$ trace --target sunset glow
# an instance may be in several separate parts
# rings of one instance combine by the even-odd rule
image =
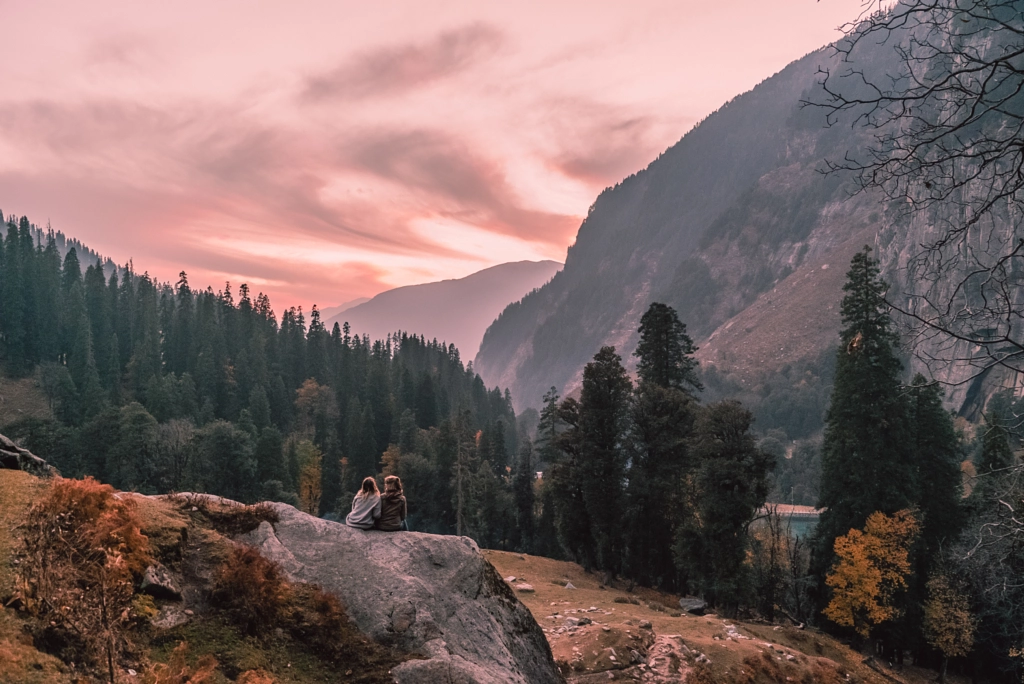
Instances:
[[[857,16],[862,0],[683,2],[417,2],[260,2],[94,3],[0,2],[6,52],[0,70],[0,209],[58,229],[121,263],[133,258],[136,268],[172,282],[184,268],[194,286],[247,283],[269,294],[276,307],[335,304],[402,285],[463,276],[503,261],[561,259],[599,190],[642,168],[710,112],[803,55],[838,37],[837,26]]]

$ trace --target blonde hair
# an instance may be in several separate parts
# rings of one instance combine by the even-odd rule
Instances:
[[[372,477],[367,477],[363,480],[360,491],[357,494],[358,497],[364,499],[372,495],[380,495],[375,479]]]
[[[402,482],[398,476],[393,475],[385,477],[384,484],[385,493],[395,492],[402,493],[403,489]]]

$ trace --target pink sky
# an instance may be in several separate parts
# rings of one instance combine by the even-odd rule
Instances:
[[[402,285],[463,276],[498,263],[526,259],[561,259],[599,190],[644,166],[719,105],[839,35],[835,27],[857,16],[862,0],[701,1],[385,2],[56,2],[0,0],[4,45],[0,73],[0,209],[59,229],[122,264],[132,257],[137,268],[172,282],[184,268],[193,286],[246,283],[269,294],[277,310],[296,304],[328,306]]]

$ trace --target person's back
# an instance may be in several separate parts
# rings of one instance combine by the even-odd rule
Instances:
[[[352,504],[352,509],[346,518],[346,524],[352,527],[367,530],[372,529],[381,515],[382,506],[380,493],[373,478],[369,477],[364,479],[360,492],[355,495]]]
[[[396,476],[387,476],[385,480],[385,489],[381,499],[381,510],[380,517],[377,523],[377,528],[383,531],[397,531],[408,529],[404,522],[407,515],[407,505],[400,479]]]

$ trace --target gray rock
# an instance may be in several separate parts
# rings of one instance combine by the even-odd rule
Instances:
[[[342,599],[351,620],[361,631],[379,642],[428,659],[406,661],[391,671],[398,684],[541,684],[562,682],[542,630],[511,589],[483,557],[475,543],[467,538],[408,532],[392,533],[360,530],[310,516],[282,503],[272,504],[280,517],[276,524],[265,522],[240,540],[257,546],[266,557],[279,563],[291,580],[315,583]]]
[[[38,477],[48,478],[59,474],[56,468],[48,464],[45,460],[18,446],[11,440],[0,433],[0,468],[26,471]]]
[[[531,584],[525,583],[515,585],[515,588],[518,592],[523,593],[534,593],[535,591],[534,587]]]
[[[181,591],[167,568],[159,564],[155,564],[148,567],[145,571],[140,586],[140,590],[156,598],[174,601],[178,601],[182,599]]]
[[[703,615],[707,606],[706,602],[697,598],[680,598],[679,604],[683,611],[689,613],[696,615]]]
[[[183,611],[180,606],[168,605],[163,608],[155,617],[150,620],[151,624],[158,629],[172,629],[187,623],[189,620],[191,611]]]

